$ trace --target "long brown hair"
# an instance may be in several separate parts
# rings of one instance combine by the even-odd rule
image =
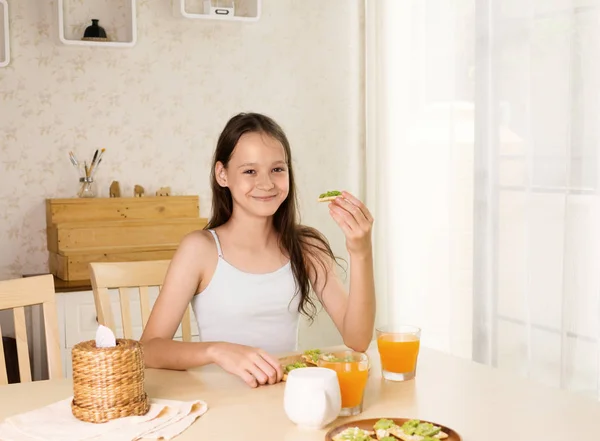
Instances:
[[[214,155],[211,172],[212,204],[212,211],[210,219],[205,229],[213,229],[226,223],[231,217],[233,210],[233,201],[229,188],[220,186],[216,180],[215,169],[217,162],[221,162],[226,168],[240,137],[245,133],[253,132],[266,134],[279,141],[284,148],[289,178],[289,194],[273,216],[273,225],[279,237],[279,246],[288,254],[296,284],[296,295],[300,295],[298,310],[312,321],[317,311],[315,304],[310,295],[311,286],[310,273],[317,274],[317,262],[324,271],[327,267],[326,257],[338,262],[326,238],[314,228],[301,225],[298,212],[298,203],[292,163],[291,151],[288,139],[281,127],[272,119],[264,115],[256,113],[240,113],[229,120],[219,137]]]

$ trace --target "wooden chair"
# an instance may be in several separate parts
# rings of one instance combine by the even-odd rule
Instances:
[[[118,289],[121,313],[121,320],[124,338],[133,339],[133,330],[130,305],[131,293],[139,290],[139,295],[142,323],[142,330],[146,326],[150,313],[150,304],[148,292],[148,288],[156,286],[161,289],[169,265],[170,259],[157,261],[90,263],[90,277],[98,319],[98,323],[108,327],[116,334],[116,329],[109,296],[109,289]],[[183,341],[192,341],[191,331],[190,310],[188,305],[181,323]]]
[[[43,275],[11,280],[0,281],[0,310],[13,309],[16,345],[20,382],[32,382],[29,352],[24,306],[42,305],[43,312],[49,379],[63,378],[63,375],[55,298],[54,280],[52,275]],[[4,355],[4,349],[1,337],[3,332],[0,327],[0,385],[8,384]]]

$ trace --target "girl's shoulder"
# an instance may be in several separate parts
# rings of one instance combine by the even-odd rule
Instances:
[[[216,250],[216,246],[215,241],[210,231],[206,230],[195,230],[185,235],[180,242],[179,249],[185,253],[191,253],[195,255],[209,251]]]

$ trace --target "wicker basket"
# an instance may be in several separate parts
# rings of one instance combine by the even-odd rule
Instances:
[[[71,405],[73,415],[81,421],[96,423],[102,423],[113,419],[130,416],[147,414],[149,407],[149,401],[144,389],[144,368],[142,347],[137,341],[126,339],[116,339],[116,347],[106,348],[97,348],[94,340],[79,343],[72,348],[73,382],[74,395]]]

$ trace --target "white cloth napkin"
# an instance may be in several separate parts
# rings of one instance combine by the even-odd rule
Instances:
[[[72,397],[35,410],[8,418],[0,424],[0,440],[5,441],[110,441],[161,440],[169,440],[180,434],[208,410],[207,404],[199,400],[186,402],[157,399],[150,399],[150,410],[146,415],[121,418],[98,424],[83,422],[73,416],[70,405]]]

